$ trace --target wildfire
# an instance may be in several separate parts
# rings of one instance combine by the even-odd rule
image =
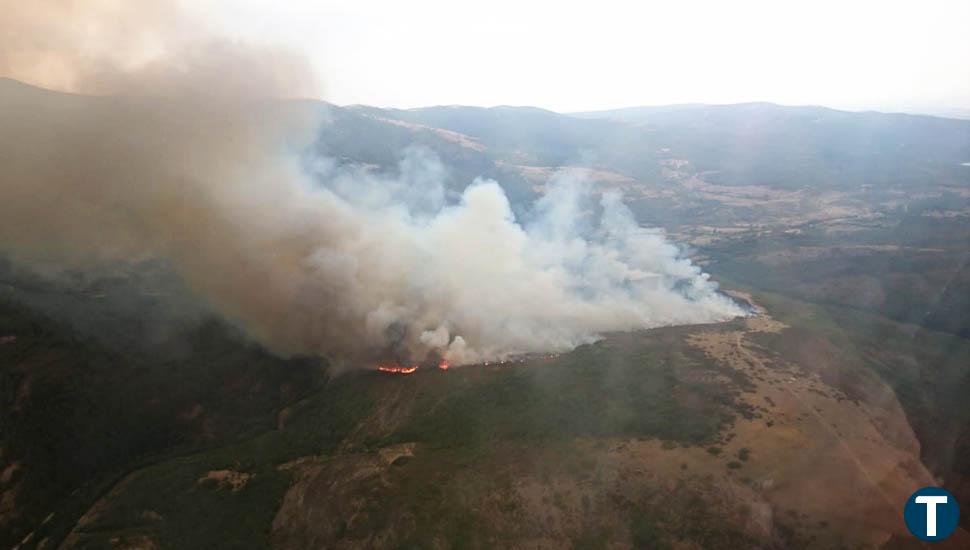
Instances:
[[[513,356],[498,360],[486,361],[479,364],[486,366],[508,366],[527,363],[528,361],[543,360],[549,360],[558,358],[561,354],[555,353],[547,354],[528,354]],[[420,365],[403,366],[395,364],[379,364],[375,366],[378,371],[393,374],[407,375],[416,372]],[[437,365],[438,369],[443,370],[448,370],[452,367],[446,359],[440,359]],[[425,367],[430,366],[425,363]]]
[[[400,374],[405,375],[413,373],[418,369],[417,365],[407,367],[401,366],[392,366],[378,365],[377,368],[378,371],[396,374]]]

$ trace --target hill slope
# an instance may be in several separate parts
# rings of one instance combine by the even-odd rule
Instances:
[[[439,156],[452,194],[480,176],[498,179],[523,215],[558,170],[582,167],[593,187],[620,192],[642,224],[662,228],[730,289],[747,292],[764,309],[758,317],[722,324],[620,334],[552,359],[393,376],[358,370],[338,375],[324,360],[275,358],[217,317],[160,262],[135,262],[94,273],[73,272],[50,278],[0,260],[0,547],[67,547],[506,547],[848,547],[908,544],[897,508],[914,487],[942,482],[962,500],[970,499],[970,419],[962,405],[970,383],[967,302],[970,291],[970,179],[970,121],[760,105],[651,108],[575,117],[537,109],[447,107],[405,110],[329,106],[311,101],[296,107],[327,112],[314,151],[341,164],[394,174],[406,150],[418,145]],[[104,109],[110,99],[59,94],[0,79],[0,118]],[[953,544],[967,545],[962,531]]]

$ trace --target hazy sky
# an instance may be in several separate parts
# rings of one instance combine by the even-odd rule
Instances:
[[[216,0],[215,4],[192,8],[217,27],[244,38],[292,45],[304,51],[321,75],[326,99],[340,104],[358,103],[404,107],[439,104],[534,105],[563,111],[688,102],[724,103],[760,100],[791,104],[820,104],[845,108],[920,109],[944,107],[970,109],[970,0],[934,1],[668,1],[664,2],[595,0],[590,2],[501,0],[475,2],[435,0],[336,0],[312,1]]]

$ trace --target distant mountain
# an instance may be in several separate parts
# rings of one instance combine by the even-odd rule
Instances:
[[[501,182],[516,209],[528,207],[557,168],[584,165],[597,188],[620,191],[641,225],[661,228],[732,295],[758,306],[758,315],[725,323],[614,335],[569,353],[508,364],[417,371],[412,377],[333,367],[323,358],[276,358],[210,310],[165,261],[137,261],[95,273],[69,271],[52,278],[11,262],[0,249],[0,547],[38,548],[465,547],[613,547],[786,548],[906,546],[898,507],[915,487],[937,483],[970,502],[970,318],[970,166],[970,121],[765,104],[647,107],[568,115],[529,107],[388,109],[307,102],[281,103],[325,115],[314,150],[337,163],[393,175],[408,147],[423,146],[441,157],[448,189],[456,192],[481,175]],[[124,116],[112,98],[63,94],[0,78],[0,126],[19,122],[25,131],[0,144],[0,165],[9,169],[38,137],[59,136],[63,116],[83,114],[99,121]],[[960,531],[953,547],[968,547],[966,532]]]
[[[629,122],[648,122],[651,118],[671,113],[718,111],[750,112],[759,110],[765,112],[775,111],[804,112],[837,112],[855,114],[905,115],[960,119],[970,118],[970,110],[944,108],[932,110],[900,109],[882,110],[878,109],[852,110],[839,109],[815,105],[790,106],[767,102],[747,102],[743,103],[723,104],[688,103],[677,104],[637,106],[613,109],[563,113],[574,117],[588,119],[611,119]]]
[[[766,103],[749,103],[733,105],[703,105],[691,104],[662,107],[645,107],[566,115],[532,108],[510,107],[436,107],[407,110],[359,109],[385,117],[459,132],[482,142],[505,161],[540,166],[567,164],[606,165],[634,178],[658,178],[664,161],[684,160],[713,183],[732,185],[765,185],[781,188],[856,188],[861,185],[915,187],[929,181],[959,184],[967,182],[967,169],[960,164],[970,161],[970,121],[915,115],[839,111],[822,107],[789,107]]]
[[[726,185],[761,185],[785,189],[857,189],[863,185],[879,188],[916,189],[928,183],[955,185],[970,184],[970,171],[962,164],[970,161],[970,121],[917,115],[841,111],[822,107],[794,107],[765,103],[722,105],[689,104],[564,114],[533,107],[494,107],[442,106],[403,110],[358,106],[342,107],[312,101],[327,108],[330,116],[320,131],[319,152],[332,157],[394,170],[405,149],[420,144],[439,154],[449,169],[449,188],[462,188],[479,175],[499,180],[517,203],[533,198],[530,184],[517,166],[554,168],[571,165],[605,168],[629,178],[658,182],[663,179],[664,169],[670,162],[687,163],[689,173],[704,174],[705,181]],[[22,103],[24,109],[44,103],[61,107],[99,100],[95,98],[45,91],[8,79],[0,79],[0,99]]]
[[[951,118],[962,119],[970,119],[970,109],[954,108],[944,108],[936,110],[927,111],[926,114]]]
[[[360,107],[354,108],[359,112],[457,132],[472,137],[508,161],[534,165],[553,166],[579,162],[587,151],[601,151],[606,143],[614,142],[619,138],[636,140],[638,132],[609,120],[584,120],[533,107],[514,107],[504,106],[489,108],[457,106],[446,106],[406,110]]]

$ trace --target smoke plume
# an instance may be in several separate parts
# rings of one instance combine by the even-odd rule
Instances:
[[[64,95],[0,81],[0,249],[25,262],[94,267],[107,261],[165,258],[212,307],[279,354],[317,354],[359,362],[390,353],[416,361],[434,352],[457,364],[524,353],[568,350],[607,331],[723,320],[743,313],[734,303],[716,293],[716,285],[657,232],[640,228],[617,194],[592,195],[579,172],[559,174],[526,222],[517,221],[499,184],[483,179],[471,183],[457,200],[448,200],[442,186],[444,167],[428,150],[412,149],[401,162],[399,177],[384,177],[306,156],[319,132],[327,132],[326,109],[316,102],[280,100],[317,94],[305,61],[291,53],[219,39],[185,18],[173,3],[119,2],[6,2],[0,24],[0,74],[47,87],[92,95]]]

